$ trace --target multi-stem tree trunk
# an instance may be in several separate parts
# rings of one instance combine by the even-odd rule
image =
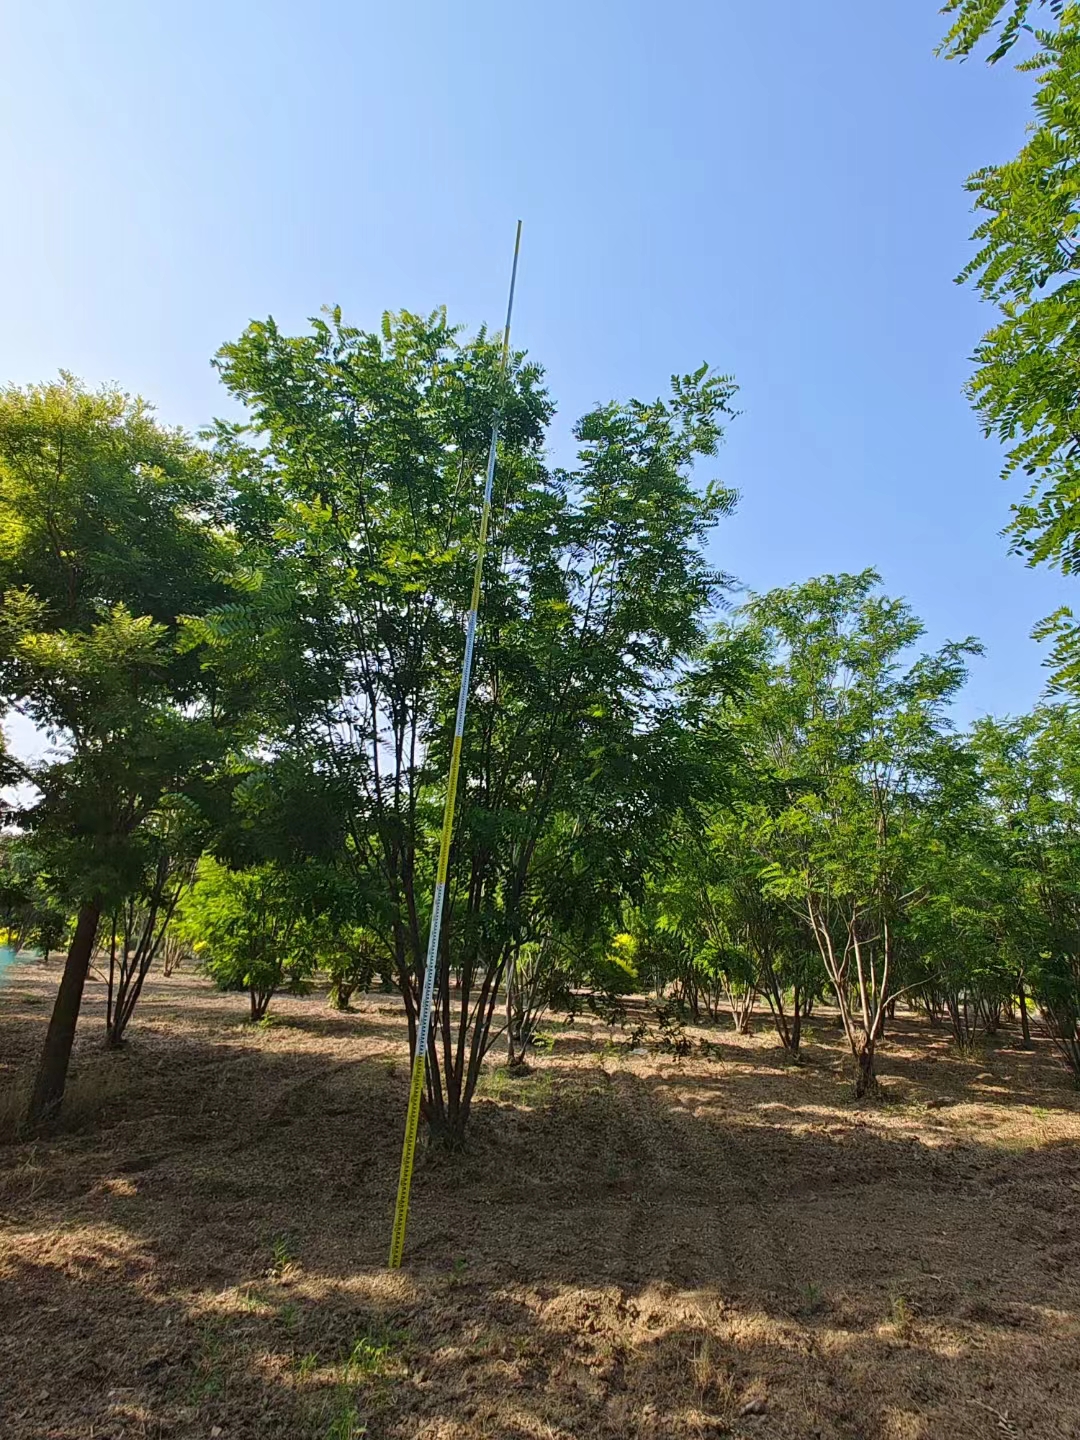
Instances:
[[[952,991],[946,993],[945,1002],[956,1043],[961,1054],[971,1054],[974,1050],[980,1015],[980,1008],[977,1003],[973,1004],[967,991]]]
[[[448,1148],[455,1149],[463,1145],[472,1102],[484,1057],[499,1035],[492,1033],[492,1022],[508,955],[505,948],[493,963],[482,961],[478,955],[470,954],[461,965],[461,986],[453,998],[458,1014],[453,1016],[450,995],[450,967],[444,950],[433,1031],[441,1038],[441,1064],[428,1064],[425,1115],[433,1138]]]
[[[538,951],[526,959],[519,951],[511,956],[506,969],[506,1002],[507,1064],[510,1069],[524,1065],[528,1047],[535,1036],[538,1024],[551,1003],[554,945],[549,935],[540,946]]]
[[[178,879],[166,855],[159,862],[153,884],[140,902],[137,898],[128,899],[120,909],[120,953],[117,961],[117,918],[114,914],[110,952],[106,1020],[106,1045],[110,1048],[120,1047],[149,972],[160,951],[184,885],[192,874],[187,868]],[[170,878],[176,882],[171,895],[167,889]]]
[[[855,1096],[860,1099],[876,1090],[875,1053],[886,1005],[890,998],[891,945],[888,921],[882,920],[880,934],[868,940],[859,932],[867,917],[863,906],[853,905],[842,922],[846,931],[842,950],[838,950],[825,913],[818,905],[812,891],[807,894],[806,916],[814,933],[825,969],[835,992],[843,1027],[856,1062]],[[875,948],[880,948],[880,961],[875,960]]]
[[[1000,1028],[1003,1007],[1000,995],[983,997],[982,1003],[985,1029],[988,1035],[996,1035]]]
[[[453,918],[449,895],[441,935],[431,1030],[427,1038],[427,1059],[422,1114],[431,1137],[451,1150],[462,1146],[483,1059],[503,1031],[492,1032],[492,1023],[507,963],[515,945],[507,943],[488,959],[473,945],[464,948],[452,965]],[[393,947],[396,975],[405,1005],[408,1024],[411,1064],[422,1041],[418,1033],[419,1006],[425,970],[420,954],[420,930],[417,924],[406,926],[396,922]],[[455,970],[460,983],[453,985]]]
[[[805,1012],[804,1007],[803,987],[797,977],[793,986],[791,1010],[787,1008],[784,988],[776,972],[771,953],[763,950],[759,955],[759,986],[763,989],[772,1013],[778,1037],[783,1047],[789,1054],[798,1060],[800,1052],[802,1020]]]
[[[27,1125],[33,1129],[45,1128],[56,1120],[62,1104],[67,1075],[85,982],[92,956],[102,909],[102,901],[96,898],[83,903],[80,909],[50,1021],[27,1112]]]
[[[264,990],[249,988],[250,1016],[252,1022],[259,1022],[265,1017],[270,1002],[274,993],[272,989]]]
[[[675,992],[679,1003],[694,1023],[699,1023],[701,1011],[701,998],[697,974],[692,959],[686,956],[683,964],[681,975],[677,976],[675,983]]]
[[[343,979],[337,979],[331,985],[328,995],[328,1003],[330,1007],[340,1012],[348,1012],[352,995],[355,989],[355,985]]]
[[[725,990],[728,1006],[732,1017],[735,1033],[739,1035],[748,1034],[756,999],[756,990],[753,985],[748,985],[739,993],[734,984],[725,977]]]

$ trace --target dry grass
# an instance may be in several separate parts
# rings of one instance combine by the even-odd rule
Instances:
[[[805,1066],[785,1064],[764,1022],[753,1036],[690,1031],[710,1048],[685,1060],[615,1054],[599,1021],[551,1027],[558,1040],[521,1079],[490,1071],[464,1157],[423,1156],[417,1173],[406,1271],[385,1271],[407,1073],[405,1032],[392,996],[369,996],[351,1016],[329,1012],[319,996],[275,1002],[280,1023],[264,1030],[241,1025],[245,997],[218,995],[196,978],[152,982],[121,1054],[101,1050],[101,986],[90,986],[73,1072],[73,1113],[56,1139],[0,1147],[0,1435],[5,1440],[383,1440],[662,1440],[724,1435],[782,1440],[958,1440],[1005,1436],[1080,1437],[1080,1101],[1048,1052],[1022,1053],[1004,1036],[972,1062],[955,1058],[943,1033],[903,1020],[883,1053],[884,1100],[862,1108],[851,1101],[833,1018],[815,1015]],[[40,1042],[58,969],[16,968],[0,991],[0,1077],[11,1095]]]

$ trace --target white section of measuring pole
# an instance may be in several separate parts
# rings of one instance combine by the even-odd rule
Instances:
[[[437,881],[434,892],[432,920],[429,935],[429,940],[425,964],[425,972],[420,1009],[417,1026],[417,1046],[423,1045],[423,1053],[426,1059],[429,1037],[434,985],[435,961],[438,951],[445,884]]]
[[[417,1051],[427,1057],[436,968],[446,887],[446,881],[437,879],[433,899],[433,905],[420,1007],[417,1024]],[[454,741],[461,741],[463,737],[478,620],[479,594],[468,615],[465,647],[455,721]],[[497,412],[492,427],[483,496],[478,547],[478,562],[482,563],[492,499],[501,416]],[[521,225],[518,221],[503,340],[502,373],[507,374],[510,332],[520,245]]]

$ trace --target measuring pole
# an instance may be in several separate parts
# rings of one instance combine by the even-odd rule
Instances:
[[[400,1268],[405,1240],[419,1116],[426,1069],[437,962],[465,720],[481,592],[482,571],[487,540],[501,415],[497,411],[493,419],[460,685],[429,935],[416,1036],[416,1051],[413,1063],[389,1260],[389,1268]],[[501,362],[504,376],[508,367],[510,329],[522,226],[520,219],[517,224]]]

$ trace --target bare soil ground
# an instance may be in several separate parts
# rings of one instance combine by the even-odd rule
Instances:
[[[661,1440],[720,1435],[782,1440],[963,1440],[967,1437],[1080,1438],[1080,1099],[1042,1041],[1025,1053],[1003,1034],[966,1062],[922,1018],[900,1017],[882,1055],[883,1100],[854,1104],[834,1016],[815,1015],[804,1066],[785,1064],[765,1018],[747,1038],[725,1028],[689,1031],[698,1048],[688,1058],[618,1054],[602,1021],[550,1024],[556,1044],[519,1080],[489,1068],[465,1155],[424,1154],[418,1165],[405,1270],[385,1270],[407,1080],[407,1037],[395,997],[371,994],[349,1015],[329,1012],[322,996],[275,1000],[276,1026],[244,1026],[245,996],[216,994],[201,978],[180,976],[150,982],[123,1053],[103,1052],[102,985],[88,987],[64,1132],[49,1141],[0,1145],[0,1435],[5,1440],[542,1440]],[[10,971],[0,992],[0,1093],[14,1094],[41,1041],[59,970],[32,962]]]

